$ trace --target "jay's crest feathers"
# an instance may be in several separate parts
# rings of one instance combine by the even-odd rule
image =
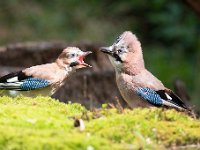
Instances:
[[[141,43],[133,33],[129,31],[125,31],[122,35],[119,36],[112,46],[107,47],[103,47],[102,46],[101,51],[110,55],[110,60],[116,71],[117,72],[125,72],[125,73],[134,75],[138,74],[141,70],[145,68],[144,65],[143,55],[142,52]]]
[[[158,106],[166,106],[174,108],[181,110],[185,110],[185,109],[189,110],[179,97],[175,95],[172,91],[165,88],[161,81],[154,76],[145,68],[142,50],[140,41],[137,38],[133,33],[129,31],[124,31],[126,32],[122,33],[112,45],[108,47],[102,47],[100,50],[108,55],[112,65],[114,66],[116,73],[116,79],[118,87],[123,98],[128,103],[131,108],[135,107]]]
[[[12,73],[9,74],[0,78],[0,90],[8,90],[23,91],[27,91],[44,89],[49,88],[47,95],[52,95],[63,83],[71,72],[75,71],[77,69],[87,67],[92,67],[84,62],[84,57],[91,53],[92,52],[84,52],[79,49],[80,48],[73,47],[69,47],[65,49],[62,52],[55,62],[47,64],[39,65],[28,68],[18,72]]]

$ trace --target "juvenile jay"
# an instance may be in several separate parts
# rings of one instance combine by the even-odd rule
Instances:
[[[108,55],[112,65],[115,69],[116,75],[116,80],[118,88],[122,96],[131,108],[140,107],[149,107],[154,106],[159,107],[163,106],[170,107],[180,110],[190,110],[177,95],[169,89],[164,86],[162,82],[158,79],[145,68],[142,50],[140,41],[137,38],[132,32],[126,31],[119,36],[112,46],[106,47],[101,47],[100,50]]]
[[[67,48],[63,50],[63,51],[56,60],[55,62],[51,63],[34,66],[15,73],[11,73],[0,78],[0,90],[18,91],[14,93],[21,94],[27,96],[38,96],[36,95],[50,96],[54,94],[65,82],[68,77],[73,72],[77,69],[87,67],[91,67],[91,66],[84,62],[84,57],[91,53],[90,51],[86,52],[81,51],[79,48],[73,47],[67,47]]]

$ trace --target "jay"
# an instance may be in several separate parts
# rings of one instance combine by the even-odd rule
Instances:
[[[120,35],[113,44],[112,46],[106,47],[101,47],[100,50],[108,55],[112,65],[115,69],[116,75],[116,80],[118,88],[122,96],[131,108],[140,107],[151,107],[153,106],[160,107],[162,106],[174,108],[180,110],[190,110],[179,97],[172,91],[164,86],[163,83],[145,68],[142,50],[140,41],[137,38],[131,31],[126,31]]]
[[[73,47],[67,47],[67,48],[63,50],[63,51],[56,60],[55,62],[51,63],[34,66],[15,73],[11,73],[0,78],[0,90],[3,90],[16,91],[17,95],[20,94],[27,96],[34,96],[38,95],[49,96],[53,95],[65,82],[68,77],[73,72],[77,69],[87,67],[91,67],[91,66],[84,62],[84,57],[91,53],[90,51],[86,52],[81,51],[79,48]]]

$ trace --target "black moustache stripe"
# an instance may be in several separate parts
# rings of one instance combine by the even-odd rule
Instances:
[[[70,65],[70,67],[73,67],[79,65],[79,63],[77,62],[72,62]]]
[[[113,56],[116,60],[117,61],[121,62],[122,64],[123,62],[119,56],[120,55],[118,55],[115,53],[113,53]]]

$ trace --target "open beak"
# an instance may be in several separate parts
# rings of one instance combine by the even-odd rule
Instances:
[[[101,51],[104,53],[108,54],[112,56],[113,56],[113,53],[111,45],[110,47],[101,47],[100,50]]]
[[[77,68],[80,69],[78,68],[92,67],[92,66],[84,62],[84,58],[88,55],[92,53],[91,51],[86,51],[88,52],[83,52],[83,54],[79,56],[79,64],[75,67]]]
[[[88,52],[84,52],[82,56],[84,56],[84,57],[92,53],[91,51],[86,51]]]

